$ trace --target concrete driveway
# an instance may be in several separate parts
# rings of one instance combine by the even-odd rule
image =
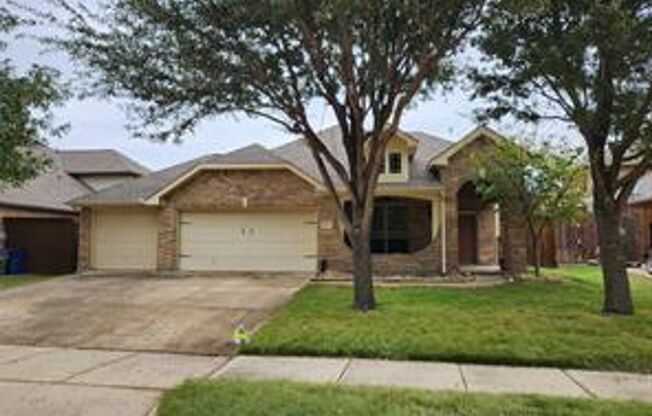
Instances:
[[[280,308],[305,281],[305,277],[284,275],[264,277],[145,277],[123,276],[97,277],[68,277],[0,292],[0,344],[47,346],[117,350],[173,352],[207,354],[225,354],[231,351],[230,342],[234,322],[244,321],[249,328],[254,328]]]

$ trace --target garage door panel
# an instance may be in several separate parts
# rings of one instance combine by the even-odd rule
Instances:
[[[115,210],[117,211],[99,211],[95,213],[93,220],[93,233],[94,237],[93,256],[93,267],[97,269],[121,269],[148,270],[156,268],[157,222],[157,215],[151,211]]]
[[[312,213],[212,213],[208,214],[186,213],[182,215],[180,238],[181,244],[180,269],[187,270],[262,271],[314,271],[316,266],[316,214]]]

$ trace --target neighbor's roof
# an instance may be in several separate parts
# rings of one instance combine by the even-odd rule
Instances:
[[[62,165],[65,171],[72,175],[113,174],[128,174],[138,176],[150,174],[150,170],[121,153],[111,149],[105,149],[103,150],[58,150],[57,153],[61,160]]]
[[[60,159],[55,152],[45,146],[38,150],[46,157],[52,161],[49,168],[32,180],[16,188],[8,188],[0,192],[0,204],[13,206],[17,207],[71,212],[74,210],[66,203],[71,199],[76,198],[88,193],[89,189],[78,181],[67,174],[63,167]]]
[[[269,150],[257,144],[245,147],[226,154],[215,154],[202,157],[138,178],[131,179],[114,186],[70,201],[77,205],[110,204],[128,204],[141,203],[161,191],[176,180],[182,177],[201,165],[287,165],[298,170],[317,182],[321,182],[321,176],[305,139],[298,139],[274,149]],[[428,161],[438,153],[450,145],[449,141],[421,132],[400,132],[418,141],[418,146],[412,160],[409,186],[432,185],[435,181],[429,173]],[[341,140],[339,128],[333,127],[320,132],[320,138],[339,160],[347,160]]]
[[[640,178],[635,186],[629,199],[629,204],[639,204],[648,203],[652,202],[652,172],[648,171]]]

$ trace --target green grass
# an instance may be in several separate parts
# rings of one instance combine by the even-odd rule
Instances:
[[[639,403],[551,398],[534,396],[501,395],[497,396],[455,393],[434,393],[418,390],[347,387],[328,385],[313,385],[274,381],[270,382],[234,380],[198,381],[188,382],[165,394],[158,410],[158,416],[210,416],[226,415],[249,416],[301,416],[360,415],[393,416],[421,415],[436,416],[542,416],[546,415],[567,416],[640,416],[652,414],[652,406]]]
[[[0,275],[0,290],[2,290],[20,286],[45,281],[53,278],[55,276],[31,275]]]
[[[378,309],[368,313],[355,312],[351,307],[352,292],[350,287],[318,285],[307,286],[276,316],[256,334],[244,352],[258,354],[346,356],[452,361],[476,363],[553,366],[644,372],[652,372],[652,279],[631,277],[636,313],[633,317],[607,317],[600,314],[602,290],[599,268],[576,266],[552,271],[557,276],[565,276],[554,282],[529,281],[488,288],[377,288]]]

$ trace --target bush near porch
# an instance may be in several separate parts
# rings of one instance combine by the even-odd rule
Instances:
[[[634,402],[616,402],[612,401],[567,399],[531,396],[466,394],[458,393],[437,393],[415,390],[314,385],[274,381],[215,380],[188,382],[165,394],[158,410],[158,416],[182,416],[225,415],[252,416],[268,415],[279,416],[366,415],[389,416],[425,415],[438,416],[520,416],[524,415],[535,416],[554,415],[577,416],[607,416],[614,415],[641,416],[650,414],[652,406]]]
[[[349,356],[497,364],[553,366],[652,373],[652,279],[638,276],[631,276],[636,312],[634,317],[607,317],[600,314],[602,288],[599,268],[587,266],[575,266],[547,271],[547,275],[556,277],[555,281],[528,281],[487,288],[451,288],[431,287],[377,288],[378,309],[365,314],[353,311],[351,307],[351,287],[312,285],[302,290],[283,310],[258,332],[244,352],[258,354]]]

